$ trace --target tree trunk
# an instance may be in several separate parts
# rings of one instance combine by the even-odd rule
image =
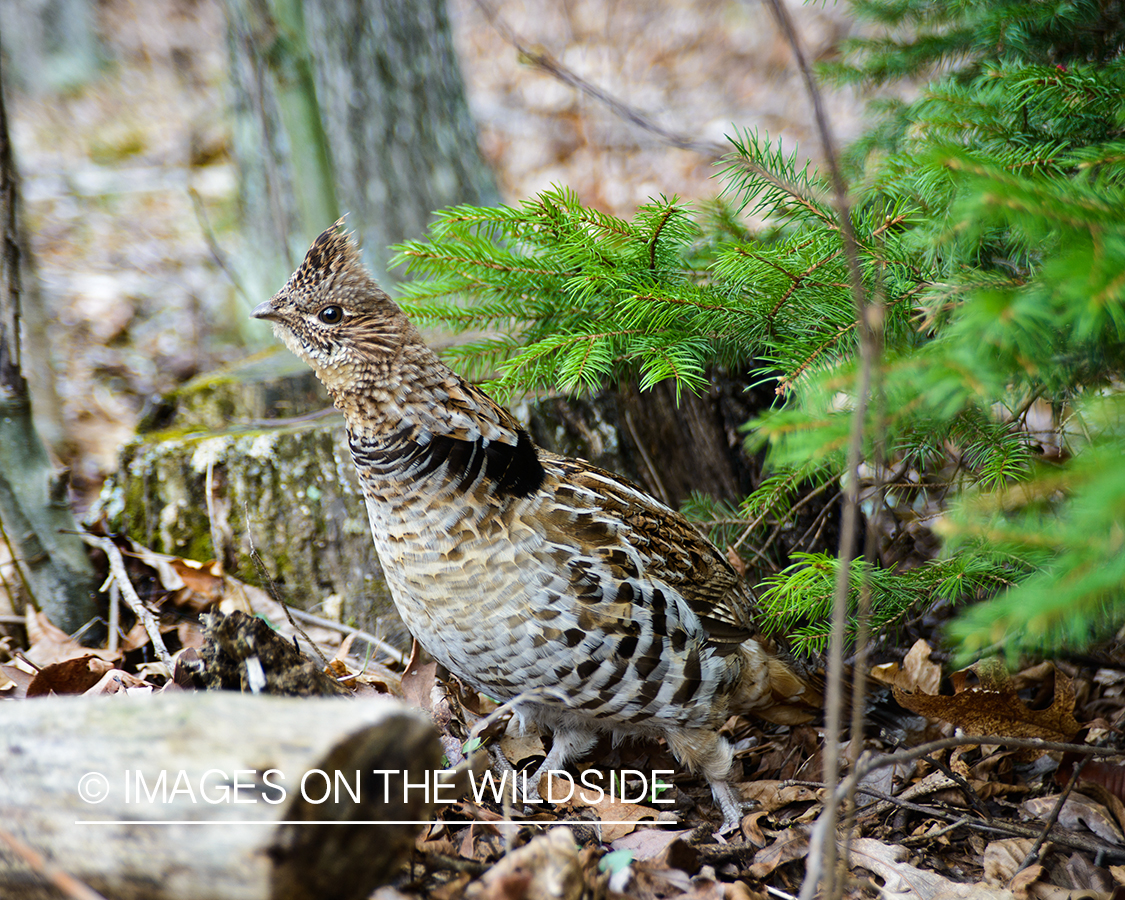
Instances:
[[[422,234],[434,211],[459,202],[494,203],[498,198],[492,177],[479,152],[475,126],[469,113],[443,0],[227,0],[232,89],[236,120],[234,147],[240,171],[243,229],[253,253],[247,278],[256,296],[267,296],[279,288],[316,235],[334,221],[338,207],[361,238],[366,261],[380,281],[389,281],[387,245]]]
[[[68,503],[65,478],[55,472],[33,422],[28,386],[22,371],[20,351],[20,311],[23,286],[21,248],[26,246],[20,235],[18,181],[11,150],[2,87],[0,83],[0,226],[3,246],[0,255],[0,532],[9,545],[23,582],[34,604],[62,629],[73,634],[95,616],[93,569]]]
[[[10,83],[29,93],[38,94],[54,90],[67,90],[86,82],[96,71],[100,55],[96,36],[94,4],[91,0],[3,0],[0,4],[0,43],[10,63]]]

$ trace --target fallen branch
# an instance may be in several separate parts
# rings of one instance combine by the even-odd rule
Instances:
[[[119,588],[121,596],[132,611],[143,624],[158,657],[168,668],[170,674],[174,669],[174,660],[163,641],[158,622],[149,609],[144,605],[132,584],[125,566],[121,552],[111,538],[83,534],[84,539],[90,544],[99,548],[106,554],[110,568],[110,577],[101,589],[106,591],[113,583]]]

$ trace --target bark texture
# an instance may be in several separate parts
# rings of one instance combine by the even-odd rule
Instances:
[[[24,273],[23,246],[20,231],[18,180],[12,155],[2,89],[0,84],[0,285],[0,532],[9,545],[25,587],[35,605],[64,631],[74,633],[95,616],[93,569],[69,506],[65,477],[53,467],[32,418],[31,400],[22,367],[20,323]]]
[[[380,281],[387,282],[387,245],[422,234],[434,211],[460,202],[492,203],[498,200],[493,179],[478,150],[476,129],[469,112],[443,0],[227,0],[231,62],[232,99],[237,119],[234,146],[240,172],[245,234],[253,250],[251,281],[264,297],[278,289],[299,261],[312,238],[330,224],[338,208],[361,238],[366,260]]]
[[[0,43],[7,58],[11,63],[9,83],[27,92],[36,94],[54,90],[66,90],[84,82],[95,74],[100,57],[95,28],[95,4],[89,0],[3,0],[0,4]]]
[[[107,514],[110,525],[155,550],[199,560],[220,559],[227,573],[267,588],[267,577],[274,580],[284,600],[296,606],[365,629],[408,649],[409,643],[393,607],[373,545],[367,515],[348,451],[342,416],[335,413],[311,371],[287,352],[279,351],[185,385],[125,450],[118,470],[107,483],[92,515]]]

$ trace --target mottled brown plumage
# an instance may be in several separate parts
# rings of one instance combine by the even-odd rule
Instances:
[[[556,688],[565,700],[542,694],[516,704],[519,716],[552,732],[552,747],[541,771],[559,768],[588,751],[601,731],[616,736],[664,737],[680,763],[707,778],[729,826],[738,822],[739,805],[728,782],[732,751],[717,731],[730,714],[748,712],[777,723],[807,721],[821,700],[817,690],[755,639],[751,599],[744,584],[722,554],[679,515],[633,485],[582,460],[559,457],[537,448],[512,415],[448,368],[424,344],[418,332],[361,265],[356,248],[338,225],[321,234],[285,287],[252,315],[269,320],[288,347],[312,366],[346,416],[350,446],[365,496],[373,538],[398,610],[411,633],[435,658],[476,690],[506,701],[533,687]]]

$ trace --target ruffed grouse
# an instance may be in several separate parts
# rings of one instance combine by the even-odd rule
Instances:
[[[625,480],[581,460],[560,457],[537,448],[511,414],[438,360],[400,309],[363,268],[355,245],[337,224],[320,235],[283,289],[251,314],[271,321],[278,337],[313,368],[346,418],[350,447],[364,493],[372,534],[394,601],[407,627],[433,657],[477,691],[506,701],[535,686],[559,689],[516,704],[520,717],[552,732],[551,749],[539,772],[558,769],[589,751],[601,731],[620,736],[663,737],[681,764],[707,778],[728,826],[737,824],[741,809],[728,780],[733,754],[717,730],[731,714],[747,712],[780,724],[807,721],[821,700],[817,689],[755,639],[751,599],[742,580],[720,552],[678,514]]]

